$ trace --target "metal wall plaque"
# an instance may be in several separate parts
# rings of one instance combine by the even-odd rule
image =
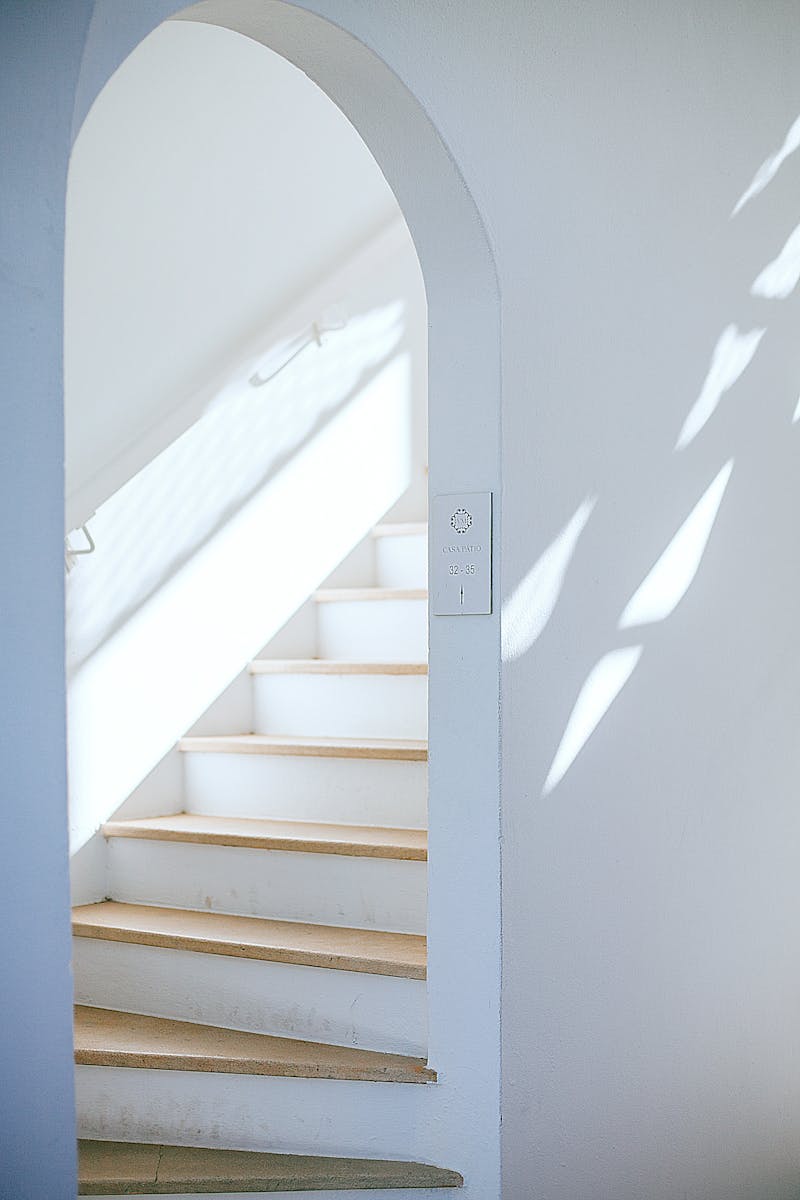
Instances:
[[[492,493],[486,492],[435,496],[432,503],[431,601],[433,615],[484,615],[492,612]]]

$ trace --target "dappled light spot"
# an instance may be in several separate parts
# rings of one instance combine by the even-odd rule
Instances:
[[[119,620],[81,662],[72,662],[69,679],[70,782],[73,804],[70,834],[73,853],[82,847],[237,675],[408,487],[411,458],[410,437],[412,402],[410,353],[394,353],[330,414],[328,419],[281,458],[267,476],[178,564],[166,564],[164,575]],[[70,583],[104,562],[105,553],[114,549],[113,537],[98,537],[98,552],[70,574]],[[202,501],[203,473],[174,479],[189,505],[195,496]],[[137,522],[138,537],[168,541],[172,522],[168,519],[155,529]],[[116,519],[102,528],[123,533],[122,512],[116,508]],[[209,445],[204,470],[211,475],[214,449]],[[308,416],[299,403],[298,414],[304,425]],[[255,398],[271,391],[267,388],[248,393]],[[171,499],[165,485],[163,504]]]
[[[791,126],[780,149],[764,161],[756,172],[753,180],[737,202],[730,216],[736,216],[749,201],[763,191],[765,187],[769,184],[785,161],[800,145],[800,115]]]
[[[596,497],[587,497],[512,593],[503,606],[501,619],[502,635],[502,656],[505,661],[517,659],[530,649],[549,622],[559,597],[568,567],[576,548],[578,540],[595,506]]]
[[[92,653],[243,507],[313,438],[320,435],[342,406],[352,403],[366,383],[400,353],[406,334],[407,316],[402,298],[355,313],[346,327],[296,359],[264,387],[255,389],[247,382],[256,364],[247,363],[210,403],[201,417],[98,509],[90,524],[99,550],[67,578],[67,597],[69,666],[73,670]]]
[[[765,332],[765,328],[757,328],[742,334],[735,325],[729,325],[723,332],[715,347],[709,369],[700,393],[689,413],[680,432],[676,445],[676,450],[683,449],[691,443],[712,416],[725,392],[729,390],[744,372],[752,360]]]
[[[753,284],[751,290],[752,295],[768,299],[783,299],[788,297],[794,289],[800,279],[800,224],[795,229],[776,258],[764,268]]]
[[[643,647],[639,645],[619,649],[608,653],[596,664],[582,686],[545,782],[542,795],[547,796],[560,783],[632,674],[641,656]]]
[[[705,550],[733,468],[732,458],[719,472],[630,600],[620,619],[619,628],[623,629],[661,621],[671,614],[687,591],[695,577]]]

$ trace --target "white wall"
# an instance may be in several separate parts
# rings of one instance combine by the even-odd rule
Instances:
[[[67,507],[103,500],[89,523],[97,551],[76,559],[66,585],[70,830],[74,902],[89,902],[106,894],[101,839],[96,832],[257,651],[385,512],[397,503],[400,518],[424,519],[426,499],[426,301],[417,255],[400,210],[372,155],[342,113],[309,78],[269,49],[226,28],[180,22],[159,27],[136,48],[97,98],[75,144],[68,193],[66,296]],[[305,350],[270,382],[253,389],[252,375],[270,375],[319,318],[342,313],[348,324]],[[203,371],[203,386],[187,394],[179,382]],[[132,428],[149,432],[128,446]]]
[[[503,589],[509,604],[523,581],[503,694],[505,1199],[782,1200],[796,1192],[800,1119],[797,927],[798,739],[795,526],[799,484],[793,418],[800,386],[796,351],[797,295],[768,300],[750,290],[797,225],[798,154],[731,220],[736,202],[800,113],[797,6],[784,0],[580,3],[576,0],[366,6],[358,0],[316,0],[312,7],[350,29],[396,70],[427,111],[459,165],[491,234],[503,298]],[[689,445],[675,449],[689,412],[721,391],[707,375],[723,330],[734,323],[743,334],[767,328],[751,362]],[[588,678],[615,701],[560,782],[542,793],[577,697]],[[632,610],[664,618],[619,630],[624,610],[665,549],[731,458],[731,476],[700,509],[666,575]],[[480,625],[434,638],[449,667],[439,681],[465,716],[466,675],[446,653],[457,645],[479,680],[484,666]],[[487,856],[493,844],[444,728],[460,854],[480,827]],[[433,487],[482,486],[473,456],[461,477],[440,428],[430,449]],[[492,721],[480,688],[469,694],[477,718],[462,741],[469,760],[472,734]],[[489,956],[472,961],[477,992],[492,968]],[[459,1048],[465,1072],[483,1072],[465,1042]],[[434,351],[439,289],[429,289]],[[467,287],[452,300],[458,311],[475,294]]]
[[[535,643],[504,667],[503,724],[504,885],[504,1196],[507,1200],[782,1199],[797,1190],[800,1113],[800,967],[796,953],[800,846],[796,520],[800,493],[794,413],[800,388],[796,292],[775,301],[752,295],[750,288],[798,225],[799,153],[731,220],[735,203],[800,114],[797,5],[776,0],[723,3],[478,3],[377,7],[333,0],[318,7],[355,26],[418,93],[459,163],[493,238],[503,299],[503,569],[507,600],[576,513],[572,539],[595,496],[550,619]],[[623,646],[645,647],[626,686],[559,785],[541,794],[576,698],[596,662]],[[628,601],[729,459],[735,463],[695,577],[675,611],[657,621],[687,581],[694,558],[686,542],[649,608],[649,625],[617,629]],[[701,393],[720,335],[732,323],[743,333],[768,328],[750,365],[691,443],[677,452],[678,435]],[[530,583],[522,606],[530,639],[555,598],[544,582],[561,576],[556,551]],[[696,550],[708,525],[690,527]]]
[[[398,214],[397,201],[353,126],[302,72],[265,47],[230,30],[196,23],[168,23],[154,30],[119,67],[83,123],[72,154],[68,192],[65,301],[65,348],[67,529],[74,528],[199,415],[221,385],[229,382],[294,302]]]
[[[504,590],[509,598],[588,497],[597,499],[569,563],[553,615],[536,642],[504,667],[504,1196],[516,1200],[535,1194],[551,1200],[736,1200],[789,1197],[798,1187],[800,1110],[800,961],[793,952],[800,911],[800,775],[797,514],[800,505],[799,428],[792,423],[800,387],[797,294],[770,300],[752,294],[753,282],[779,253],[800,219],[800,157],[795,153],[765,190],[732,218],[732,211],[762,162],[777,149],[800,112],[800,24],[793,3],[683,4],[501,6],[482,33],[515,83],[515,123],[500,147],[489,141],[483,113],[474,113],[464,171],[492,215],[504,292]],[[610,651],[644,647],[629,680],[560,783],[545,795],[545,783],[584,681]],[[675,449],[690,412],[707,414],[724,378],[715,349],[730,324],[744,335],[767,328],[752,361],[690,443]],[[633,611],[628,604],[692,511],[696,520]],[[533,627],[548,591],[540,571],[524,600]],[[635,663],[632,655],[604,661],[609,692]],[[734,466],[693,581],[697,563],[730,460]],[[500,183],[516,161],[516,200]],[[514,39],[501,27],[513,7]],[[695,507],[716,479],[705,509]]]
[[[67,673],[74,672],[280,472],[287,469],[305,445],[324,435],[326,426],[392,361],[404,360],[403,398],[404,424],[396,447],[399,470],[394,487],[404,489],[401,504],[410,510],[409,520],[425,518],[426,404],[426,304],[422,278],[413,243],[402,220],[365,242],[341,269],[323,277],[287,311],[286,321],[303,328],[332,302],[347,306],[347,327],[323,335],[321,347],[312,343],[265,385],[255,388],[248,381],[265,356],[249,354],[191,427],[158,454],[98,509],[89,526],[97,551],[77,558],[66,580]],[[269,578],[292,567],[267,556],[271,530],[263,529],[254,550]],[[285,353],[266,356],[267,372],[285,360]],[[78,532],[69,541],[78,549],[86,543]],[[359,458],[369,459],[366,444],[355,448]],[[394,493],[390,490],[382,497],[389,504]]]
[[[0,650],[3,684],[0,693],[0,868],[5,906],[0,924],[0,953],[3,966],[3,1018],[0,1030],[0,1193],[24,1200],[72,1200],[75,1194],[74,1110],[69,949],[63,663],[63,520],[60,500],[63,423],[60,402],[62,306],[63,200],[68,156],[70,112],[91,5],[87,2],[60,7],[36,0],[24,5],[0,5],[0,157],[3,163],[0,238],[0,350],[3,366],[0,498],[5,516],[0,534]]]
[[[431,628],[430,718],[434,751],[430,760],[429,1017],[431,1056],[439,1073],[439,1085],[415,1098],[415,1153],[429,1161],[456,1162],[469,1177],[464,1200],[488,1200],[499,1195],[499,871],[497,774],[499,618],[464,622],[442,617]],[[430,419],[432,486],[456,491],[466,483],[498,491],[499,340],[496,280],[482,224],[455,165],[418,103],[377,56],[334,24],[308,16],[297,6],[262,1],[226,2],[203,7],[201,16],[233,24],[299,62],[351,117],[378,158],[401,203],[423,265],[431,331],[429,378],[434,404]],[[167,15],[174,3],[149,4],[132,7],[98,5],[87,42],[76,104],[77,120],[113,68],[160,15]],[[455,824],[463,831],[456,841],[449,834]]]

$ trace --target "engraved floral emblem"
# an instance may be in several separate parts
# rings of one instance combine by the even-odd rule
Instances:
[[[471,514],[465,508],[457,508],[451,517],[450,524],[455,531],[460,534],[464,534],[469,530],[473,523]]]

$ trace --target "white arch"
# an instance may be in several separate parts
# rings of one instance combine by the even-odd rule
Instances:
[[[205,0],[186,9],[176,0],[154,0],[121,7],[112,0],[97,0],[88,32],[76,95],[73,135],[110,75],[151,30],[167,18],[219,24],[260,42],[298,66],[328,94],[358,130],[395,193],[413,237],[425,280],[429,315],[429,446],[432,492],[494,491],[499,522],[500,448],[500,304],[492,255],[481,217],[456,164],[418,100],[380,57],[344,28],[290,0]],[[441,1084],[420,1101],[419,1155],[457,1167],[466,1176],[465,1200],[492,1200],[500,1195],[499,1168],[500,1041],[499,680],[499,613],[487,618],[431,618],[430,675],[430,831],[429,964],[431,1061],[440,1073]],[[500,565],[495,561],[495,595]]]

